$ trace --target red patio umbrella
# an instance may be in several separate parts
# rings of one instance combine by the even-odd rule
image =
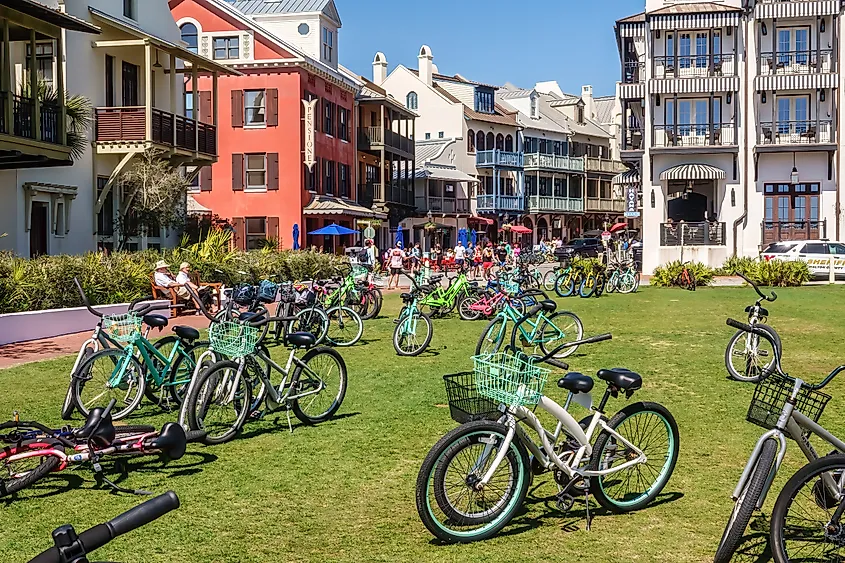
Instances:
[[[609,230],[609,232],[614,233],[616,232],[627,228],[627,223],[615,223]]]

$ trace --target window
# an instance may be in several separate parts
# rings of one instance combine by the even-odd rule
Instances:
[[[816,183],[791,185],[787,183],[778,184],[765,184],[764,189],[765,194],[764,215],[764,242],[772,242],[780,240],[802,240],[820,238],[820,185]]]
[[[493,150],[496,148],[495,143],[495,138],[492,132],[486,134],[486,146],[487,150]]]
[[[186,43],[188,50],[194,53],[198,53],[198,31],[196,26],[192,23],[189,22],[184,24],[180,28],[182,41]]]
[[[809,100],[807,96],[786,96],[782,97],[778,97],[777,104],[778,121],[777,125],[778,133],[783,134],[795,133],[800,134],[806,132],[808,127],[809,111]]]
[[[110,55],[105,55],[105,95],[106,99],[105,102],[107,107],[115,107],[115,95],[114,72],[114,58]]]
[[[266,217],[247,217],[245,220],[246,246],[246,250],[254,250],[259,249],[266,238]]]
[[[693,68],[706,68],[708,65],[708,47],[709,37],[706,31],[690,32],[681,33],[679,37],[679,65],[681,69]]]
[[[513,152],[514,150],[514,140],[512,136],[508,134],[505,138],[505,148],[504,150],[508,152]]]
[[[310,28],[308,24],[306,23],[300,23],[298,27],[298,31],[300,35],[305,36],[310,32]]]
[[[350,167],[345,164],[338,164],[339,180],[339,195],[342,197],[350,197]]]
[[[265,90],[248,90],[244,92],[244,105],[245,115],[244,122],[245,126],[264,126],[266,123],[266,115],[265,111],[266,105],[266,101]]]
[[[232,37],[216,37],[213,41],[214,48],[213,57],[216,60],[226,60],[239,59],[239,39],[236,35]]]
[[[426,132],[425,135],[425,140],[430,140],[431,138],[431,134],[430,132]]]
[[[407,94],[406,99],[406,107],[411,110],[418,110],[418,97],[417,93],[412,91]]]
[[[323,100],[324,114],[324,123],[323,132],[327,135],[334,136],[335,132],[334,123],[334,116],[336,108],[336,104]]]
[[[536,96],[530,96],[530,117],[534,118],[538,118],[538,101]]]
[[[349,110],[342,107],[338,107],[338,137],[343,140],[348,141],[350,140],[349,133]]]
[[[476,150],[475,145],[475,132],[470,128],[467,133],[467,153],[475,153]]]
[[[318,191],[317,180],[319,168],[316,162],[311,169],[304,165],[305,173],[305,184],[306,190],[315,192]]]
[[[504,137],[500,132],[496,137],[495,143],[496,149],[501,151],[504,150]]]
[[[36,44],[36,56],[37,74],[38,80],[43,82],[49,86],[53,85],[54,78],[53,63],[54,49],[52,41],[48,42],[40,42]],[[31,50],[29,44],[26,45],[26,71],[30,72],[30,60]]]
[[[335,188],[335,163],[328,160],[323,160],[324,176],[323,193],[331,195],[334,194]]]
[[[493,90],[484,88],[476,87],[475,96],[475,112],[493,114],[495,110],[495,99]]]
[[[667,71],[674,72],[675,64],[675,37],[673,33],[667,33],[666,36],[665,47],[665,51],[667,58],[667,64],[666,62]]]
[[[188,193],[194,192],[198,192],[197,193],[201,191],[200,184],[200,174],[194,173],[193,175],[194,177],[188,187]],[[196,169],[191,169],[191,172],[196,172]],[[189,171],[186,167],[186,173]]]
[[[333,44],[334,32],[324,27],[322,35],[323,51],[323,59],[328,62],[333,62]]]
[[[438,133],[438,137],[439,139],[443,139],[445,136],[445,132],[441,131],[439,132]]]
[[[485,135],[482,131],[478,131],[476,138],[476,151],[485,151],[486,149],[485,139]]]
[[[98,215],[97,226],[97,233],[101,236],[114,236],[114,205],[113,190],[110,190]],[[97,191],[98,199],[100,198],[105,187],[108,182],[109,177],[97,177]]]
[[[123,0],[123,15],[128,18],[132,19],[136,19],[135,0]]]
[[[185,109],[185,117],[190,119],[194,119],[193,96],[193,92],[187,90],[184,95],[185,97],[185,101],[184,105]]]
[[[266,154],[248,154],[245,159],[246,161],[246,190],[256,190],[261,191],[266,190],[267,186],[266,179]]]
[[[777,58],[778,64],[786,66],[794,64],[803,65],[808,64],[810,46],[809,39],[809,27],[801,27],[799,28],[779,28],[777,40]]]

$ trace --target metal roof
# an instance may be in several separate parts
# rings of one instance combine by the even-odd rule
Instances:
[[[86,33],[99,34],[100,28],[72,15],[65,13],[36,1],[32,0],[3,0],[0,4],[26,15],[33,17],[64,29]]]
[[[447,147],[451,144],[455,142],[454,139],[447,139],[430,142],[426,141],[417,141],[415,144],[415,159],[418,164],[425,163],[440,157]]]
[[[596,121],[602,125],[613,124],[613,112],[615,104],[615,97],[611,96],[599,97],[594,98],[594,105],[596,116]]]
[[[313,13],[317,12],[322,13],[340,25],[342,23],[333,0],[224,0],[235,8],[245,14],[252,15],[277,14],[300,13]]]

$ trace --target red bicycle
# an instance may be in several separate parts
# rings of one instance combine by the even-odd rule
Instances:
[[[696,291],[696,282],[694,274],[686,266],[692,262],[684,262],[682,270],[675,281],[675,285],[687,290],[692,291]]]

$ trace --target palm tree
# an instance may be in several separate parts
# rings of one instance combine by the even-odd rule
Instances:
[[[65,99],[67,122],[67,145],[71,150],[71,157],[74,161],[81,158],[89,144],[88,133],[93,121],[92,117],[93,107],[89,99],[80,95],[73,95]],[[50,84],[40,79],[38,85],[38,100],[43,104],[58,107],[61,94]],[[21,96],[29,97],[29,84],[21,84]]]

